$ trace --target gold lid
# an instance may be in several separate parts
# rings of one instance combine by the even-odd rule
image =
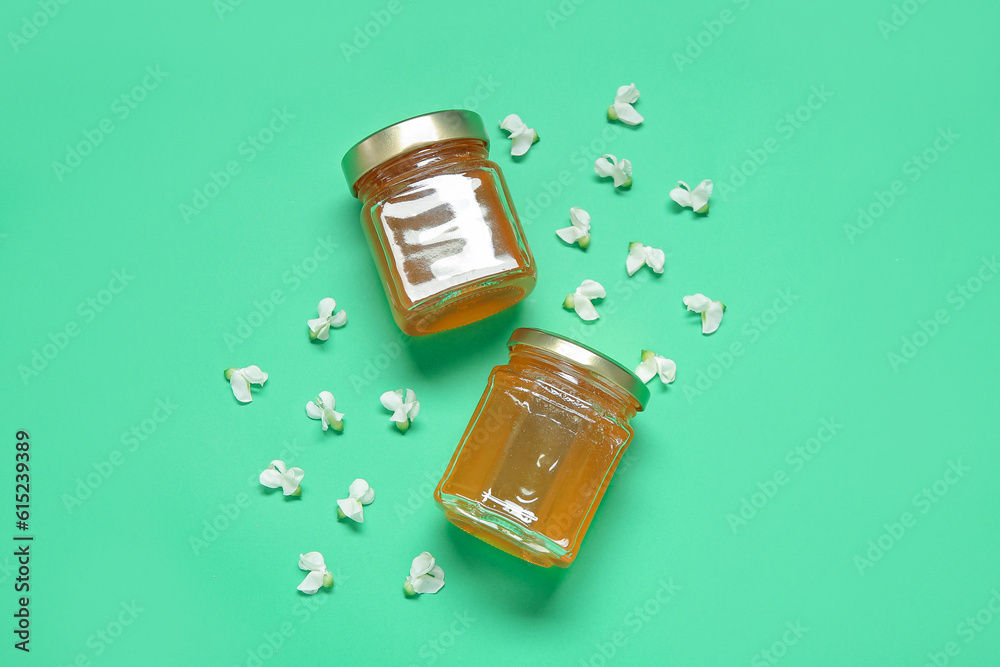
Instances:
[[[342,168],[353,196],[357,197],[356,182],[370,170],[393,158],[419,148],[442,141],[458,139],[478,139],[489,145],[489,137],[481,117],[476,113],[465,110],[444,110],[413,117],[386,127],[370,135],[356,144],[346,152],[342,160]]]
[[[558,335],[538,329],[530,328],[519,328],[513,332],[507,344],[508,348],[522,344],[545,350],[583,367],[625,390],[637,401],[640,411],[644,409],[650,397],[649,389],[635,374],[623,366],[586,345]]]

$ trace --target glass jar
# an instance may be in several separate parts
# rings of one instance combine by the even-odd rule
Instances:
[[[632,372],[587,346],[542,330],[524,328],[515,330],[508,342],[510,363],[493,369],[482,397],[434,494],[449,520],[462,529],[496,547],[540,566],[568,566],[574,558],[611,478],[634,433],[628,421],[646,405],[650,395],[646,386]]]
[[[356,144],[343,157],[342,168],[353,195],[362,200],[361,221],[396,323],[408,335],[422,335],[461,326],[487,317],[519,302],[534,288],[536,277],[534,263],[499,166],[488,158],[489,138],[480,116],[469,111],[449,110],[418,116],[384,128]]]

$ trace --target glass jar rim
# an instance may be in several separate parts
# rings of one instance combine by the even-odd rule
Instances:
[[[367,173],[376,167],[394,158],[422,147],[443,141],[461,139],[471,139],[483,141],[488,148],[489,136],[481,117],[474,112],[460,109],[452,109],[418,115],[390,125],[369,135],[357,143],[346,152],[342,160],[342,169],[353,196],[358,197],[357,182]]]
[[[543,330],[532,328],[519,328],[513,332],[507,344],[509,349],[517,345],[526,345],[547,351],[598,375],[627,392],[637,401],[639,412],[644,409],[650,397],[650,390],[634,373],[617,362],[588,346],[568,338]]]

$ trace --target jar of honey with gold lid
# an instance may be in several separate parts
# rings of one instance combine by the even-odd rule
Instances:
[[[396,324],[408,335],[423,335],[461,326],[490,316],[521,301],[535,286],[536,273],[533,259],[499,166],[488,158],[489,137],[481,118],[471,111],[447,110],[414,117],[377,131],[348,150],[341,164],[352,194],[362,202],[361,222]]]
[[[509,363],[493,368],[484,393],[433,495],[449,521],[480,539],[525,560],[543,566],[567,566],[576,558],[582,541],[615,471],[634,433],[628,421],[644,408],[651,394],[643,382],[629,370],[590,347],[564,337],[536,329],[516,329],[508,342]]]

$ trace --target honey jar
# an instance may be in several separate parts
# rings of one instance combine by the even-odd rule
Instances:
[[[471,111],[447,110],[414,117],[377,131],[348,150],[341,165],[352,194],[360,200],[362,225],[396,324],[408,335],[428,334],[475,322],[516,304],[534,288],[536,277],[535,265],[499,166],[488,158],[489,137],[481,118]]]
[[[492,369],[485,391],[433,495],[450,521],[468,533],[520,558],[542,566],[568,566],[578,554],[581,543],[609,483],[634,433],[628,421],[643,410],[650,396],[648,388],[632,372],[588,346],[543,330],[524,328],[515,330],[508,342],[509,363]]]

